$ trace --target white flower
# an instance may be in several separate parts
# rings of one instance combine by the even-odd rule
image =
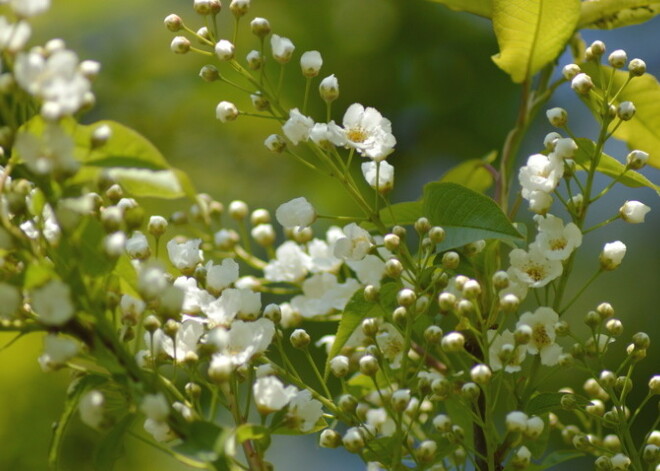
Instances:
[[[257,293],[247,289],[228,288],[223,291],[219,299],[209,304],[205,312],[209,318],[217,324],[224,325],[230,325],[232,321],[239,313],[244,314],[257,314],[261,307],[261,293]]]
[[[103,394],[99,391],[95,390],[91,390],[82,395],[78,407],[78,408],[82,422],[95,429],[99,428],[103,421],[105,400]]]
[[[313,77],[317,76],[322,66],[323,62],[320,52],[313,50],[315,51],[308,51],[302,54],[300,61],[302,73],[305,77]]]
[[[351,223],[343,228],[344,237],[339,238],[335,243],[334,254],[337,258],[356,261],[364,258],[373,246],[372,240],[370,234],[355,223]]]
[[[372,285],[377,288],[380,287],[380,282],[385,273],[385,263],[378,256],[374,255],[368,254],[362,260],[356,261],[347,260],[346,263],[355,273],[361,283],[365,285]]]
[[[361,104],[355,103],[348,108],[343,119],[343,125],[346,132],[347,144],[355,149],[362,155],[377,161],[385,159],[389,154],[393,152],[396,140],[391,131],[391,122],[380,114],[376,109],[369,107],[365,109]]]
[[[307,249],[310,259],[310,271],[314,273],[323,272],[337,273],[343,262],[333,255],[334,246],[329,244],[322,240],[318,239],[314,239],[307,243]],[[340,228],[339,232],[343,235]]]
[[[175,343],[169,336],[164,336],[161,347],[164,352],[178,363],[185,361],[186,356],[189,352],[196,353],[198,343],[201,337],[204,333],[204,326],[199,322],[188,319],[181,323],[175,337]]]
[[[39,174],[47,174],[53,172],[73,173],[78,169],[79,163],[74,157],[75,142],[59,125],[49,122],[39,137],[27,131],[19,131],[16,137],[15,148],[23,161],[33,171]]]
[[[375,339],[376,343],[383,354],[384,358],[390,362],[390,367],[396,369],[400,367],[400,363],[404,352],[404,338],[397,328],[391,324],[385,323],[380,327]]]
[[[553,153],[558,157],[562,159],[569,159],[573,157],[575,152],[578,148],[578,147],[574,140],[570,138],[558,138],[554,144],[554,148]]]
[[[507,431],[512,432],[523,432],[526,430],[528,417],[524,412],[518,411],[512,411],[507,414],[505,421]]]
[[[258,409],[261,414],[266,414],[280,410],[288,404],[298,391],[296,387],[290,385],[286,387],[279,379],[273,376],[265,376],[257,379],[253,386],[253,396]]]
[[[536,190],[532,191],[527,191],[523,190],[525,194],[524,198],[528,200],[529,204],[529,209],[534,212],[538,214],[545,214],[549,210],[552,205],[553,201],[553,197],[548,193],[541,191]]]
[[[524,282],[519,279],[516,271],[509,267],[506,273],[508,274],[509,283],[507,287],[499,291],[499,296],[501,301],[506,295],[512,294],[516,296],[521,302],[527,297],[528,289],[528,285]]]
[[[383,408],[369,409],[366,414],[366,424],[374,428],[375,432],[384,436],[391,436],[396,430],[396,425],[393,419],[388,416],[387,411]]]
[[[201,239],[193,239],[179,244],[175,239],[171,239],[167,244],[167,248],[170,261],[177,269],[183,272],[192,272],[198,263],[202,262],[202,256],[199,247],[201,243]]]
[[[333,74],[321,80],[319,87],[319,93],[323,100],[329,103],[337,99],[339,95],[339,88],[338,81],[334,74]]]
[[[52,371],[62,367],[72,358],[76,356],[79,350],[78,344],[75,340],[55,334],[49,334],[44,337],[44,351],[38,360],[41,367],[44,372]]]
[[[265,278],[270,281],[278,281],[293,282],[300,281],[308,272],[310,268],[311,262],[310,256],[303,252],[299,245],[292,241],[286,241],[276,249],[276,259],[270,261],[264,269]]]
[[[215,299],[210,293],[202,289],[198,288],[196,278],[181,276],[174,281],[173,286],[181,290],[184,294],[183,301],[181,309],[183,313],[190,315],[195,315],[201,312],[205,312],[208,307]]]
[[[333,120],[327,123],[316,123],[310,131],[309,138],[318,145],[327,148],[334,146],[345,146],[347,142],[346,135],[344,129],[337,125]]]
[[[50,0],[10,0],[10,6],[18,16],[25,17],[31,17],[42,13],[46,11],[50,8]]]
[[[555,311],[548,307],[539,307],[534,313],[528,312],[522,315],[515,327],[526,325],[532,328],[532,336],[530,341],[526,346],[527,352],[531,354],[540,354],[542,364],[550,366],[557,364],[562,351],[560,346],[555,343],[556,336],[554,326],[559,319],[558,315]]]
[[[71,299],[69,286],[59,280],[55,279],[50,281],[36,290],[32,294],[32,308],[44,324],[58,326],[62,325],[69,321],[75,313],[75,309]]]
[[[298,310],[302,316],[307,318],[329,314],[334,310],[343,310],[346,304],[353,294],[360,288],[360,284],[355,280],[351,278],[347,279],[344,283],[338,283],[336,276],[329,273],[316,274],[304,281],[302,286],[303,294],[294,297],[291,301],[292,307]]]
[[[123,317],[128,317],[136,319],[142,314],[146,306],[142,300],[138,299],[124,293],[120,301],[120,308],[122,312]]]
[[[561,275],[563,268],[561,261],[548,259],[540,249],[532,244],[529,248],[529,252],[519,249],[515,249],[510,252],[510,256],[511,269],[522,282],[526,283],[531,287],[536,288],[544,286]]]
[[[564,226],[563,221],[559,218],[548,213],[546,216],[537,215],[533,218],[537,222],[539,231],[533,245],[539,248],[545,257],[552,260],[566,260],[576,248],[580,246],[582,242],[582,234],[579,228],[574,223],[570,223]]]
[[[612,465],[612,469],[615,471],[624,471],[628,470],[632,462],[629,457],[621,453],[618,453],[610,458]]]
[[[290,118],[282,127],[282,130],[286,137],[295,145],[305,141],[309,138],[310,132],[314,125],[314,121],[309,117],[306,116],[299,112],[298,107],[290,110],[289,114]]]
[[[378,190],[379,192],[384,193],[389,191],[393,188],[394,182],[394,167],[385,161],[372,161],[368,162],[362,163],[361,167],[363,175],[367,183],[373,188]]]
[[[9,23],[4,16],[0,16],[0,50],[6,50],[12,53],[15,53],[21,50],[25,45],[29,39],[31,34],[31,26],[25,21],[19,21],[15,23]]]
[[[153,436],[154,440],[161,442],[165,442],[170,441],[176,438],[175,434],[166,422],[158,421],[147,418],[144,423],[144,429]]]
[[[131,258],[143,259],[148,257],[150,254],[150,248],[146,236],[142,233],[138,231],[134,231],[132,237],[126,240],[125,247],[126,251]]]
[[[235,48],[234,44],[227,40],[224,39],[217,42],[215,46],[215,52],[218,59],[222,61],[226,61],[231,60],[234,56]]]
[[[228,331],[221,327],[214,329],[210,332],[208,341],[214,344],[218,349],[219,353],[214,354],[214,358],[219,355],[229,356],[231,363],[235,366],[239,366],[247,363],[255,356],[264,352],[270,344],[275,333],[275,328],[273,322],[265,318],[261,318],[253,322],[245,322],[238,320],[233,322],[231,327]]]
[[[160,393],[156,394],[149,394],[145,395],[140,405],[140,411],[144,413],[146,417],[158,422],[164,422],[167,418],[169,414],[169,405],[166,398]]]
[[[623,206],[619,209],[619,213],[622,219],[626,222],[634,224],[644,222],[645,216],[650,210],[650,207],[640,202],[636,201],[626,201]]]
[[[160,295],[166,290],[168,283],[163,270],[159,265],[155,264],[145,264],[147,265],[141,266],[138,279],[138,290],[143,297],[150,300]]]
[[[91,90],[91,85],[88,79],[80,72],[78,57],[74,52],[64,49],[60,49],[55,51],[46,58],[38,52],[21,53],[16,57],[15,74],[16,80],[24,90],[42,100],[41,114],[49,120],[55,120],[63,116],[71,115],[78,111],[87,101],[87,97]]]
[[[573,78],[571,82],[571,87],[578,93],[587,95],[591,89],[593,89],[594,85],[590,76],[584,73],[579,73]]]
[[[271,45],[272,53],[275,60],[281,64],[284,64],[290,61],[295,47],[291,40],[285,37],[281,37],[277,34],[273,34],[270,41]]]
[[[303,432],[310,432],[316,424],[321,418],[323,414],[322,405],[318,400],[312,399],[311,392],[306,389],[297,392],[295,396],[290,400],[289,404],[288,417],[296,424],[298,429]]]
[[[557,186],[563,174],[564,170],[563,160],[553,153],[551,153],[547,156],[540,154],[534,154],[529,157],[525,166],[521,167],[519,171],[519,181],[522,188],[522,195],[525,199],[529,199],[529,194],[533,191],[541,191],[545,193],[551,193]]]
[[[280,205],[276,211],[276,219],[281,225],[288,228],[298,227],[305,227],[310,225],[316,220],[316,212],[313,206],[303,197],[298,197]]]
[[[626,252],[626,245],[620,241],[616,241],[611,243],[606,243],[600,255],[601,266],[606,270],[613,270],[621,264]]]
[[[516,343],[514,337],[513,332],[505,329],[500,335],[494,330],[488,330],[489,350],[489,357],[490,361],[489,365],[494,372],[502,369],[509,373],[520,371],[522,362],[526,359],[526,349],[521,346],[516,347]]]
[[[239,112],[236,106],[232,103],[228,101],[220,101],[216,108],[216,118],[223,123],[230,121],[234,121],[238,116]]]
[[[214,265],[210,261],[206,266],[207,271],[206,280],[206,287],[216,294],[228,287],[238,279],[239,275],[239,265],[233,258],[225,258],[220,265]]]

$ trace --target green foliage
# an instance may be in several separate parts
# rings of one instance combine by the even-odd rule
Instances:
[[[116,461],[124,455],[124,441],[125,435],[132,425],[136,418],[136,414],[127,414],[117,423],[112,427],[95,450],[94,459],[94,463],[96,471],[113,471]]]
[[[660,13],[660,2],[645,0],[600,0],[598,1],[583,1],[581,4],[580,20],[578,24],[578,29],[587,28],[612,29],[644,22],[652,18]]]
[[[469,12],[486,18],[491,18],[493,7],[493,0],[431,0],[442,4],[453,10]]]
[[[521,236],[496,203],[490,198],[460,185],[453,183],[430,183],[424,187],[424,198],[423,202],[424,214],[432,224],[443,227],[446,234],[445,240],[439,246],[439,250],[446,250],[464,245],[482,239],[517,239]]]
[[[185,441],[179,445],[172,448],[177,452],[194,459],[204,462],[214,462],[224,455],[225,442],[228,436],[223,429],[214,423],[202,421],[196,421],[191,423]]]
[[[580,395],[558,392],[548,392],[546,393],[540,393],[531,398],[526,407],[526,413],[529,415],[541,415],[561,408],[561,401],[564,396],[571,396],[578,407],[583,407],[591,403],[588,399]]]
[[[633,170],[627,170],[624,175],[625,166],[612,156],[602,153],[597,167],[597,171],[612,178],[618,179],[619,182],[629,187],[647,187],[655,190],[660,196],[660,186],[653,183],[643,175]],[[588,169],[591,161],[594,156],[596,144],[589,139],[579,138],[576,141],[579,147],[574,156],[575,162],[584,168]]]
[[[439,183],[454,183],[462,185],[477,192],[483,193],[491,187],[494,181],[493,174],[487,170],[485,166],[494,162],[497,156],[497,152],[493,151],[482,159],[469,159],[464,161],[450,169],[440,178]]]
[[[552,62],[562,51],[572,35],[579,18],[580,0],[493,0],[493,25],[501,51],[493,57],[494,62],[503,70],[509,74],[514,82],[520,83],[529,79],[546,65]]]

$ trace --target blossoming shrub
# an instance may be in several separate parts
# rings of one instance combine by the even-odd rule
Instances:
[[[494,62],[524,88],[519,117],[498,158],[460,164],[460,177],[427,183],[419,200],[393,203],[388,196],[394,185],[396,142],[391,122],[375,109],[355,102],[345,110],[332,109],[340,88],[336,75],[318,78],[324,61],[318,50],[300,54],[300,69],[307,87],[301,104],[287,105],[281,95],[284,72],[297,55],[293,40],[273,33],[267,18],[250,18],[250,0],[233,0],[225,13],[219,0],[194,0],[193,27],[174,13],[165,18],[174,54],[197,53],[210,59],[199,75],[207,82],[221,81],[249,94],[254,110],[244,110],[225,99],[216,105],[216,118],[224,124],[253,115],[273,119],[278,131],[264,139],[265,149],[297,160],[313,172],[336,180],[338,189],[348,193],[362,216],[350,218],[323,214],[303,195],[278,206],[273,224],[270,212],[236,200],[226,206],[197,191],[185,172],[171,167],[151,142],[115,121],[79,124],[76,117],[94,104],[91,86],[100,66],[79,59],[58,39],[28,49],[31,17],[48,10],[48,0],[5,1],[0,27],[3,108],[0,228],[0,330],[22,334],[44,332],[44,351],[38,360],[44,372],[68,367],[76,370],[49,454],[52,467],[58,467],[60,444],[75,410],[85,424],[106,434],[103,456],[115,456],[124,435],[138,420],[154,442],[176,459],[197,468],[266,470],[272,434],[318,434],[320,446],[357,453],[371,469],[546,469],[572,459],[591,455],[597,469],[659,469],[660,443],[657,419],[649,430],[637,430],[639,416],[657,407],[660,377],[652,376],[642,402],[629,400],[636,366],[647,357],[651,342],[647,333],[625,334],[612,305],[605,301],[584,315],[587,333],[566,320],[576,301],[595,279],[620,266],[628,249],[621,240],[604,244],[594,276],[579,282],[574,274],[577,249],[589,243],[589,234],[618,219],[641,224],[651,208],[631,199],[604,221],[587,224],[590,209],[616,185],[660,189],[638,171],[646,165],[660,166],[657,155],[660,121],[655,104],[659,84],[646,74],[644,62],[617,50],[605,58],[605,45],[599,40],[587,47],[573,33],[583,27],[614,27],[644,19],[624,3],[525,0],[490,2],[442,2],[491,18],[501,49]],[[601,124],[595,140],[574,136],[565,110],[553,107],[546,115],[553,130],[517,170],[516,152],[528,126],[556,88],[570,84]],[[191,199],[190,214],[147,215],[138,200],[151,197]],[[584,391],[548,389],[545,379],[562,368],[572,368],[583,377]],[[634,148],[623,160],[605,154],[602,147],[614,135]],[[335,334],[314,340],[304,327],[318,320],[336,322]],[[555,58],[569,45],[575,60],[554,77]],[[249,27],[256,38],[244,51],[235,38],[242,27]],[[216,27],[219,14],[234,17],[232,39]],[[515,220],[522,205],[535,214],[531,231]],[[307,115],[317,91],[326,116]],[[624,362],[612,365],[605,353],[614,349],[625,351]],[[336,222],[323,235],[313,232],[318,218]],[[599,172],[611,180],[601,189],[595,180]],[[552,434],[562,437],[564,446],[549,445]],[[477,185],[470,181],[478,169],[486,169]],[[311,352],[325,346],[324,362]],[[201,223],[176,232],[189,219]],[[364,182],[351,169],[359,164]]]

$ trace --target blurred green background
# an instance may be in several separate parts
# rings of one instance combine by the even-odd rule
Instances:
[[[389,160],[396,168],[397,183],[392,198],[396,201],[417,199],[424,183],[438,178],[448,168],[462,159],[480,157],[500,146],[516,115],[518,90],[489,59],[498,50],[489,22],[420,0],[254,0],[237,41],[241,57],[257,44],[246,25],[253,16],[268,17],[275,33],[291,38],[297,46],[295,60],[304,50],[318,49],[325,59],[321,77],[334,73],[339,79],[341,95],[334,107],[334,119],[340,122],[345,108],[355,101],[375,107],[391,120],[398,143],[395,154]],[[323,214],[352,214],[351,201],[329,181],[310,176],[301,166],[283,156],[271,154],[262,145],[264,137],[277,130],[273,121],[242,118],[232,124],[220,124],[213,114],[219,100],[235,101],[241,109],[250,109],[249,99],[220,83],[204,83],[196,74],[208,60],[194,53],[179,57],[168,50],[172,35],[161,22],[168,13],[177,13],[194,29],[203,25],[192,9],[192,0],[114,0],[106,3],[81,0],[54,0],[52,11],[36,21],[35,44],[59,36],[84,59],[100,60],[104,66],[95,86],[98,105],[84,120],[115,119],[136,129],[154,142],[174,165],[186,170],[200,190],[227,204],[232,199],[246,200],[252,208],[263,207],[273,210],[282,202],[304,194]],[[22,338],[10,348],[0,351],[0,470],[45,470],[51,426],[61,412],[69,373],[42,374],[36,361],[41,349],[41,337]],[[628,243],[629,251],[622,268],[598,281],[573,311],[577,320],[601,301],[610,300],[625,323],[627,336],[639,330],[660,334],[657,326],[660,253],[657,236],[660,220],[657,209],[649,214],[645,225],[633,227],[617,222],[606,235],[594,233],[585,242],[581,275],[589,276],[596,267],[597,254],[603,243],[619,239]],[[356,457],[319,450],[312,438],[292,442],[288,437],[275,442],[269,457],[282,470],[328,469],[362,469]],[[588,42],[597,38],[605,40],[609,49],[625,48],[630,57],[644,57],[652,74],[660,75],[660,58],[656,49],[660,24],[657,20],[624,31],[584,33]],[[92,470],[92,448],[100,436],[76,421],[65,443],[65,471]],[[127,453],[114,469],[131,471],[188,469],[129,437]],[[551,105],[567,107],[578,134],[594,137],[592,120],[565,85]],[[611,215],[625,199],[638,199],[657,208],[657,195],[653,191],[621,189],[608,196],[596,221]],[[291,106],[301,106],[304,82],[294,62],[287,71],[285,96]],[[525,141],[523,154],[537,151],[550,127],[540,119]],[[658,356],[652,346],[649,360],[640,369],[635,393],[642,396]],[[312,115],[321,120],[323,108],[319,99],[311,103]],[[164,212],[188,206],[186,202],[173,202],[170,207],[152,206]],[[569,370],[558,381],[581,387]],[[231,34],[228,11],[222,11],[222,28]],[[622,158],[626,152],[623,146],[613,145],[609,153]],[[660,172],[650,169],[645,174],[660,182]],[[0,346],[11,338],[0,335]]]

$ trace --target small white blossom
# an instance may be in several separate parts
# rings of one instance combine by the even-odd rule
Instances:
[[[298,197],[280,205],[276,212],[276,218],[279,223],[286,228],[301,227],[306,227],[312,224],[316,218],[316,212],[313,206],[303,197]]]
[[[58,326],[62,325],[69,321],[73,316],[75,312],[74,306],[71,300],[71,295],[69,286],[59,280],[55,279],[36,289],[32,294],[32,308],[44,324]]]
[[[255,382],[253,386],[253,395],[257,408],[261,414],[268,414],[280,410],[285,407],[298,392],[296,387],[290,385],[285,387],[283,383],[277,378],[273,376],[266,376],[264,377],[259,377]]]
[[[489,348],[489,352],[490,366],[493,371],[503,370],[509,373],[520,371],[522,362],[525,360],[527,350],[522,346],[516,347],[516,344],[513,333],[509,330],[504,330],[500,335],[494,330],[488,330]],[[504,349],[502,348],[508,346]]]
[[[621,264],[626,252],[626,245],[620,241],[614,241],[616,242],[606,243],[600,255],[601,266],[606,270],[613,270]]]
[[[337,99],[339,95],[339,88],[338,81],[334,74],[333,74],[321,80],[319,87],[319,92],[322,99],[328,103],[329,103]]]
[[[552,260],[566,260],[576,248],[580,246],[582,242],[582,234],[579,228],[574,223],[570,223],[564,226],[563,221],[559,218],[548,213],[546,216],[537,215],[533,218],[537,222],[539,231],[533,245],[539,248],[545,257]]]
[[[105,400],[103,394],[97,390],[91,390],[83,394],[78,405],[78,408],[82,422],[95,429],[99,428],[103,422],[104,416],[104,410]]]
[[[73,339],[55,334],[49,334],[44,337],[44,351],[38,360],[41,367],[44,372],[49,372],[55,370],[64,366],[67,362],[78,354],[79,348],[78,343]]]
[[[586,95],[595,87],[590,76],[584,73],[579,73],[573,78],[571,82],[571,86],[577,93]]]
[[[227,288],[222,291],[220,298],[209,304],[205,311],[209,319],[220,325],[230,325],[235,317],[239,314],[256,316],[259,312],[261,308],[261,293],[255,292],[248,289]]]
[[[532,243],[529,248],[529,252],[519,249],[512,250],[509,255],[511,264],[511,269],[522,282],[527,283],[530,287],[537,288],[547,285],[551,281],[560,276],[563,271],[563,267],[561,261],[557,260],[548,259],[542,251]]]
[[[288,417],[296,424],[298,429],[303,432],[310,432],[316,424],[321,418],[323,414],[322,405],[318,400],[312,399],[311,392],[306,389],[297,392],[295,396],[290,400],[289,404]]]
[[[199,322],[188,319],[181,323],[176,333],[174,343],[170,337],[164,336],[162,345],[162,349],[168,356],[172,358],[178,363],[185,361],[187,353],[196,353],[198,342],[204,333],[204,326]]]
[[[208,289],[217,294],[234,283],[235,283],[239,276],[239,265],[233,258],[224,258],[220,265],[214,265],[210,261],[206,266],[207,271],[206,280],[206,285]]]
[[[150,249],[149,244],[145,235],[138,231],[134,231],[132,237],[126,240],[125,247],[126,251],[131,258],[142,259],[147,258],[150,254]]]
[[[372,239],[369,233],[353,222],[343,228],[344,237],[339,238],[335,243],[334,254],[337,258],[356,261],[364,258],[373,246]]]
[[[361,168],[364,177],[367,183],[373,188],[378,190],[379,192],[384,193],[390,191],[394,185],[394,167],[385,161],[376,162],[376,161],[362,163]]]
[[[0,16],[0,50],[6,50],[13,54],[24,48],[31,35],[31,28],[28,22],[22,20],[15,23],[9,23],[5,16]]]
[[[153,436],[154,440],[161,442],[167,442],[175,439],[176,435],[166,422],[158,421],[149,418],[144,421],[144,429]]]
[[[298,109],[294,107],[289,113],[290,119],[282,126],[282,130],[286,137],[295,145],[296,145],[307,140],[314,125],[314,121],[310,118],[300,113]]]
[[[512,432],[523,432],[526,430],[528,417],[524,412],[518,411],[513,411],[507,414],[505,421],[507,431]]]
[[[292,241],[286,241],[276,249],[276,259],[269,262],[264,269],[265,278],[270,281],[277,281],[296,282],[301,280],[310,271],[311,261],[309,255],[304,252],[299,245]]]
[[[626,222],[634,224],[640,223],[644,222],[645,216],[650,211],[650,207],[638,201],[626,201],[623,206],[619,209],[619,213],[622,219]]]
[[[224,39],[217,42],[215,46],[215,52],[218,59],[222,61],[226,61],[231,60],[234,56],[235,48],[234,44],[227,40]]]
[[[156,394],[149,394],[145,395],[140,405],[140,409],[145,415],[148,418],[158,422],[164,422],[167,418],[169,414],[169,405],[166,398],[160,393]]]
[[[302,73],[305,77],[313,77],[317,76],[322,66],[323,62],[321,55],[318,51],[308,51],[303,53],[301,57],[300,62]]]
[[[539,307],[534,313],[528,312],[522,315],[516,326],[520,327],[524,325],[531,327],[532,331],[531,341],[526,346],[527,352],[531,354],[540,354],[542,364],[550,366],[557,364],[562,351],[560,346],[555,343],[556,335],[554,326],[559,319],[558,315],[555,311],[548,307]]]
[[[530,192],[535,191],[541,191],[547,193],[551,193],[556,188],[563,174],[564,169],[563,164],[563,160],[553,153],[551,153],[547,156],[540,154],[535,154],[529,157],[525,166],[521,167],[519,171],[519,179],[522,189],[522,196],[527,199]]]
[[[46,11],[50,8],[50,0],[10,0],[9,2],[11,7],[18,16],[23,17],[31,17],[42,13]]]
[[[273,34],[270,41],[271,45],[272,53],[275,60],[281,64],[284,64],[290,61],[294,51],[295,47],[291,40],[285,37],[282,37],[276,34]]]
[[[216,108],[216,118],[223,123],[236,120],[239,114],[237,107],[232,103],[228,101],[220,101]]]
[[[369,107],[365,108],[361,104],[355,103],[348,108],[343,119],[343,125],[346,132],[347,144],[351,147],[355,148],[360,154],[376,161],[380,161],[384,159],[393,152],[396,140],[392,133],[390,121],[382,116],[376,109]]]
[[[309,138],[318,145],[327,148],[334,146],[345,146],[347,142],[345,130],[332,121],[326,123],[316,123],[310,131]]]
[[[201,239],[195,239],[186,241],[182,243],[177,243],[176,239],[172,239],[167,243],[167,248],[170,261],[178,270],[185,272],[189,272],[193,270],[198,263],[202,262],[202,255],[199,247],[201,243]]]
[[[344,283],[338,283],[336,276],[329,273],[321,273],[314,275],[304,281],[302,286],[303,294],[294,297],[291,301],[291,306],[299,311],[303,317],[308,318],[325,315],[330,313],[335,310],[343,310],[346,304],[353,294],[360,288],[360,284],[355,280],[351,278],[347,279]]]

